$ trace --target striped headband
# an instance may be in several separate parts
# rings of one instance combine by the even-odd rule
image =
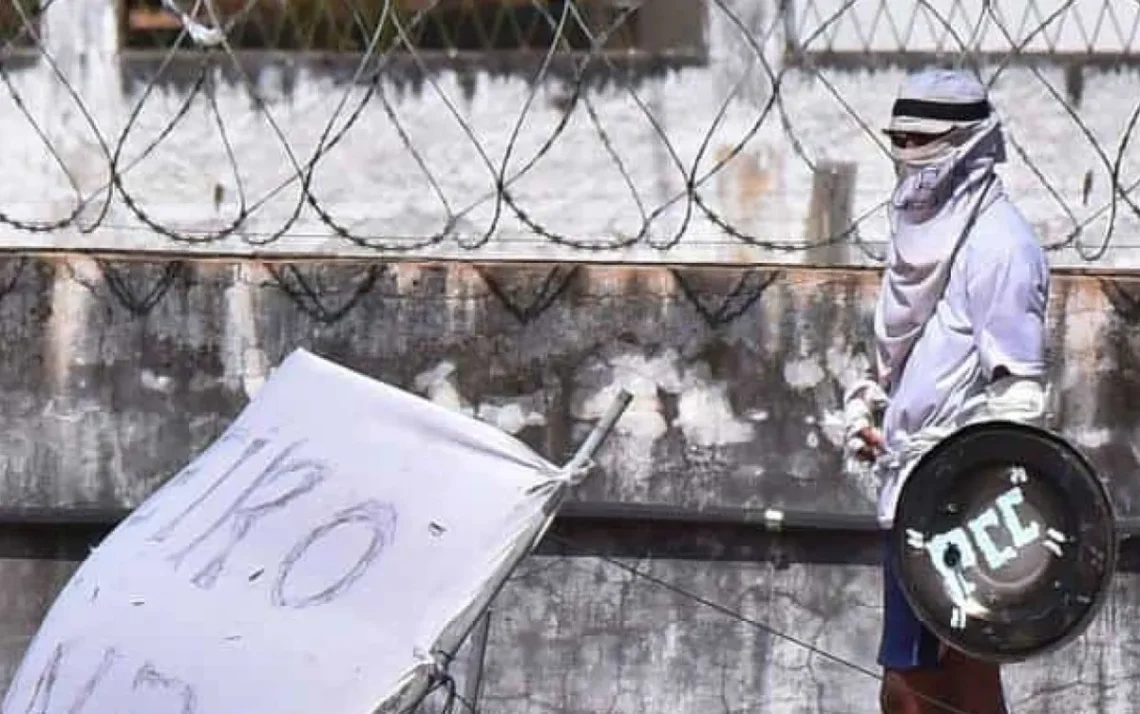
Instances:
[[[904,98],[899,98],[894,103],[892,110],[892,117],[904,116],[912,118],[956,122],[972,122],[984,120],[990,116],[992,109],[989,101],[984,99],[980,101],[969,103],[956,103]]]

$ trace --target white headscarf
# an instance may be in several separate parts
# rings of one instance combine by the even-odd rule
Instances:
[[[914,344],[940,301],[957,247],[975,217],[1004,192],[993,167],[1006,159],[1000,121],[992,115],[982,120],[962,122],[926,121],[951,127],[949,134],[925,146],[893,150],[899,180],[891,200],[892,236],[880,297],[876,308],[875,325],[880,382],[889,390],[893,387]],[[976,102],[980,90],[984,102],[984,88],[969,76],[937,70],[912,77],[903,91],[926,104],[963,105]],[[925,120],[911,117],[909,127]]]

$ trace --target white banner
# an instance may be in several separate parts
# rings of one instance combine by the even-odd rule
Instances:
[[[408,685],[422,684],[433,647],[451,648],[547,522],[553,499],[565,482],[558,470],[519,441],[490,426],[345,369],[300,350],[286,360],[221,438],[139,507],[87,559],[50,609],[4,700],[2,714],[351,714],[391,708]]]

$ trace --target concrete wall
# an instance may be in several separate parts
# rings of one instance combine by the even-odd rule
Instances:
[[[0,398],[13,428],[4,430],[2,500],[36,506],[134,505],[155,484],[212,439],[279,360],[299,345],[496,424],[556,459],[567,457],[623,384],[636,396],[600,463],[611,475],[594,480],[582,495],[594,500],[638,500],[687,507],[776,505],[789,508],[845,512],[870,504],[875,485],[839,478],[840,392],[868,366],[866,342],[878,275],[871,271],[782,270],[374,263],[145,262],[74,257],[6,257],[0,265],[8,289],[0,301],[0,324],[13,350],[0,377]],[[1127,445],[1138,436],[1131,377],[1137,365],[1134,327],[1140,316],[1140,290],[1128,278],[1057,277],[1052,300],[1054,422],[1114,475],[1114,494],[1125,514],[1131,514],[1139,456]]]
[[[0,328],[9,351],[0,373],[1,504],[24,507],[123,509],[132,507],[215,436],[284,355],[299,345],[497,425],[560,461],[572,451],[621,385],[636,397],[599,459],[600,468],[571,505],[579,516],[560,527],[541,553],[530,559],[494,607],[482,692],[488,711],[704,711],[708,710],[865,711],[873,700],[875,680],[637,578],[605,559],[634,563],[663,579],[873,670],[878,590],[873,537],[855,532],[771,538],[744,527],[598,519],[598,508],[617,504],[671,506],[691,519],[718,507],[777,507],[829,514],[871,514],[875,482],[840,470],[838,409],[842,388],[866,363],[864,344],[877,277],[870,271],[639,268],[578,265],[522,266],[358,262],[280,263],[205,261],[150,262],[31,255],[0,260]],[[1082,446],[1108,476],[1122,516],[1140,515],[1135,401],[1140,285],[1129,280],[1059,274],[1051,305],[1054,425]],[[1100,699],[1102,711],[1129,711],[1138,604],[1130,564],[1092,635],[1056,656],[1014,670],[1010,687],[1018,700],[1049,710]],[[91,532],[23,528],[0,539],[0,668],[9,671]]]
[[[394,58],[375,82],[354,78],[360,57],[147,53],[121,50],[114,0],[55,0],[32,51],[7,57],[0,72],[9,99],[0,102],[0,159],[8,177],[0,192],[0,330],[8,349],[0,369],[0,506],[68,510],[130,508],[213,438],[287,351],[300,345],[500,426],[557,460],[566,457],[622,385],[637,396],[565,521],[524,566],[494,606],[480,694],[487,712],[849,712],[874,710],[874,677],[764,631],[759,622],[874,671],[879,588],[874,537],[856,531],[769,537],[740,526],[693,523],[717,507],[779,507],[828,514],[869,514],[877,483],[839,470],[839,395],[867,358],[863,347],[876,276],[864,268],[829,271],[804,266],[873,266],[886,231],[881,206],[892,178],[878,128],[905,69],[956,54],[957,38],[971,36],[982,2],[885,3],[893,21],[914,31],[902,41],[887,32],[876,2],[859,2],[826,33],[806,41],[840,4],[792,2],[793,20],[776,12],[776,0],[721,0],[706,2],[701,51],[692,56],[612,58],[579,76],[564,57],[539,76],[536,60],[483,56]],[[1103,0],[1003,3],[1004,21],[980,26],[975,47],[1013,140],[1006,181],[1060,267],[1097,268],[1103,275],[1058,274],[1052,303],[1054,425],[1079,443],[1107,474],[1123,515],[1137,514],[1140,284],[1128,279],[1140,241],[1131,185],[1137,181],[1135,8]],[[1122,712],[1136,710],[1136,557],[1132,554],[1090,635],[1056,655],[1010,670],[1014,710]],[[0,526],[0,683],[6,682],[48,604],[104,525]],[[600,518],[598,508],[671,506],[680,522]],[[621,568],[624,563],[756,620],[748,625]],[[319,158],[306,195],[295,178],[329,127],[342,137]],[[321,258],[290,264],[234,260],[235,255]],[[834,246],[804,248],[844,232],[854,216],[859,232]],[[504,160],[510,193],[494,190]],[[1008,56],[1023,39],[1029,56]],[[77,214],[77,195],[94,198]]]
[[[906,66],[954,61],[964,43],[990,82],[1013,143],[1006,181],[1062,265],[1135,266],[1137,146],[1133,133],[1137,7],[1101,0],[991,4],[945,0],[921,4],[872,0],[839,14],[839,2],[792,2],[782,15],[775,0],[706,1],[701,22],[678,39],[660,22],[647,42],[650,51],[682,42],[686,52],[598,58],[578,72],[579,58],[555,57],[545,69],[541,57],[424,54],[387,57],[379,75],[360,56],[122,51],[115,0],[56,0],[45,13],[43,41],[5,71],[9,93],[22,101],[0,103],[7,166],[22,178],[0,187],[0,204],[9,220],[0,236],[3,246],[265,253],[357,254],[530,260],[749,263],[875,263],[886,231],[883,203],[893,178],[880,128]],[[849,165],[846,189],[819,197],[819,175]],[[853,219],[857,229],[837,252],[805,251],[804,243],[843,236]],[[812,216],[838,200],[836,219],[821,234]],[[55,230],[35,232],[11,226],[12,221],[64,223]],[[307,192],[296,176],[315,160]],[[80,195],[91,199],[73,220]]]

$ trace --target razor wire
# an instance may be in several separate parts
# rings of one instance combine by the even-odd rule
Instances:
[[[122,235],[145,235],[153,246],[305,252],[303,245],[334,253],[341,247],[389,255],[444,246],[472,252],[549,244],[574,252],[677,251],[696,241],[792,254],[848,245],[875,259],[887,233],[886,202],[893,175],[882,129],[901,71],[932,64],[972,70],[993,89],[1009,142],[1012,193],[1049,248],[1093,263],[1140,231],[1140,156],[1132,139],[1139,119],[1140,2],[1104,0],[868,0],[247,0],[11,0],[0,12],[0,81],[9,101],[0,105],[10,182],[0,190],[0,245],[20,246],[28,236],[65,235],[71,249],[116,247]],[[838,163],[855,167],[854,199],[841,218],[805,234],[814,184]]]

